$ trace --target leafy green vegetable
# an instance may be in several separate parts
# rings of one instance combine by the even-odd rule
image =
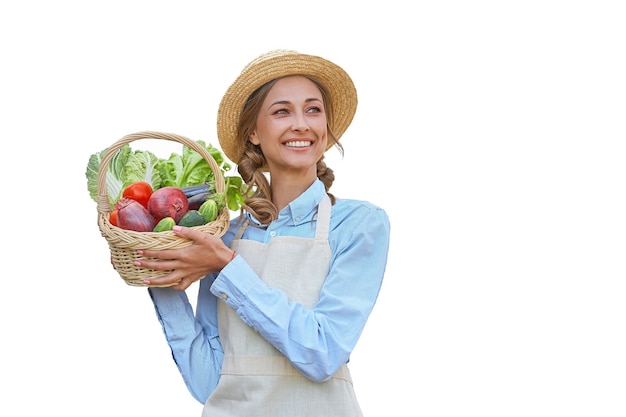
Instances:
[[[207,161],[197,152],[184,146],[182,155],[173,152],[167,160],[161,160],[158,168],[162,181],[162,186],[171,186],[181,188],[192,185],[206,183],[214,180],[214,175]],[[225,163],[220,151],[211,145],[207,145],[202,141],[197,141],[198,143],[206,149],[224,172],[230,169],[230,165]]]
[[[225,192],[227,196],[228,208],[232,211],[237,211],[243,205],[245,198],[245,185],[241,177],[237,176],[225,176]]]
[[[159,160],[155,155],[148,151],[132,150],[130,145],[126,144],[112,157],[106,175],[107,194],[112,207],[116,201],[120,199],[123,189],[130,184],[137,181],[145,181],[151,184],[153,189],[160,188],[161,180],[157,167]],[[89,159],[86,171],[86,175],[88,183],[88,190],[92,199],[96,202],[97,196],[97,179],[98,173],[102,160],[107,149],[102,150],[102,151],[92,154]]]
[[[167,186],[182,188],[188,186],[206,183],[210,186],[210,191],[214,193],[211,198],[223,206],[226,198],[228,202],[228,208],[233,211],[237,211],[244,202],[245,185],[240,176],[226,176],[225,173],[231,170],[231,165],[226,162],[220,150],[202,141],[195,141],[208,150],[224,175],[225,183],[224,193],[215,194],[215,177],[208,162],[197,152],[183,145],[182,154],[172,153],[168,159],[160,159],[150,152],[138,150],[133,151],[127,143],[112,157],[106,176],[107,192],[112,208],[121,196],[123,189],[130,184],[137,181],[145,181],[151,184],[154,190]],[[89,194],[93,200],[97,201],[97,175],[106,149],[90,155],[86,173]]]
[[[129,145],[124,145],[113,157],[110,161],[106,177],[107,194],[112,205],[118,200],[122,192],[124,186],[123,175],[123,170],[129,155],[132,151]],[[88,189],[91,197],[95,202],[97,199],[97,178],[99,169],[106,150],[106,149],[91,155],[88,162],[86,173],[88,184]]]
[[[158,157],[149,151],[137,150],[130,154],[125,164],[123,173],[124,181],[124,187],[134,182],[144,181],[150,184],[154,190],[162,187],[162,182],[158,167],[160,161]]]

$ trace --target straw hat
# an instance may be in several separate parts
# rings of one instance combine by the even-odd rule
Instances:
[[[349,75],[340,67],[332,62],[317,56],[303,54],[290,50],[275,50],[261,55],[247,65],[235,81],[228,89],[223,97],[218,111],[217,124],[217,133],[222,150],[231,161],[238,162],[242,152],[237,143],[237,127],[241,111],[248,97],[257,89],[269,81],[282,77],[292,75],[309,75],[320,81],[328,90],[332,104],[334,121],[330,127],[337,139],[341,137],[351,123],[355,113],[358,101],[356,89]],[[329,140],[328,149],[334,144]]]

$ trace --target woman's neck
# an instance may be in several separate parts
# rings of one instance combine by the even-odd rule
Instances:
[[[291,202],[298,197],[311,186],[317,177],[310,178],[312,176],[302,177],[290,177],[280,176],[277,178],[271,178],[272,201],[280,211]]]

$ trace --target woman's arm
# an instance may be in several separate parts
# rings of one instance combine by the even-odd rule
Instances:
[[[209,321],[205,320],[203,324],[196,320],[191,306],[184,291],[175,290],[171,288],[149,288],[149,293],[154,305],[157,316],[171,350],[173,358],[189,391],[199,402],[204,403],[217,384],[220,375],[223,358],[223,353],[218,334],[217,326],[211,326]],[[206,305],[204,314],[210,316],[211,305]]]
[[[294,366],[308,378],[314,381],[324,381],[330,378],[348,359],[377,300],[386,265],[389,244],[390,226],[388,218],[384,211],[372,205],[361,203],[338,221],[333,219],[330,239],[332,254],[330,271],[321,290],[319,302],[309,310],[299,303],[290,302],[284,292],[269,287],[258,278],[242,257],[238,257],[219,273],[211,287],[211,292],[232,307],[243,321],[256,330],[267,340],[287,357]]]

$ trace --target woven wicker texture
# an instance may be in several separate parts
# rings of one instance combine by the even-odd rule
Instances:
[[[103,237],[107,240],[111,254],[111,260],[116,270],[124,281],[129,285],[133,286],[148,287],[142,280],[167,275],[170,271],[159,271],[137,267],[133,264],[135,260],[143,258],[136,251],[140,249],[173,249],[185,247],[191,245],[192,241],[176,236],[172,231],[158,232],[139,232],[122,229],[113,225],[109,221],[111,208],[107,192],[106,179],[109,163],[118,151],[125,145],[141,139],[154,139],[174,141],[196,151],[208,162],[215,177],[215,189],[218,194],[225,190],[225,181],[219,166],[208,151],[194,141],[179,135],[168,133],[145,131],[124,136],[107,149],[102,159],[97,178],[97,197],[98,225]],[[215,221],[192,228],[219,237],[227,231],[230,219],[230,212],[226,206]]]

